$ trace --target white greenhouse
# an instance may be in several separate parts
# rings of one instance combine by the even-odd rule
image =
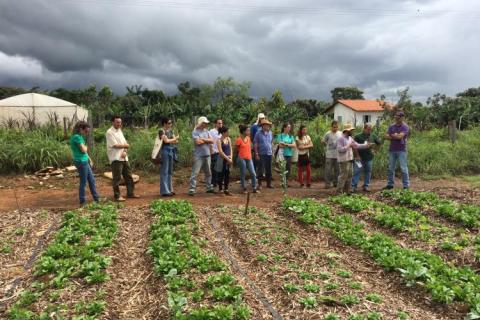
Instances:
[[[80,120],[87,120],[88,110],[75,104],[64,100],[37,93],[27,93],[0,100],[0,126],[12,126],[13,123],[19,126],[43,125],[50,123],[63,123],[64,117],[70,124]]]

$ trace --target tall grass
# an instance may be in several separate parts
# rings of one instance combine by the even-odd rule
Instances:
[[[466,175],[474,173],[480,173],[480,158],[477,153],[480,148],[480,128],[476,128],[466,131],[458,132],[458,141],[453,145],[448,139],[447,130],[437,129],[425,132],[412,132],[408,145],[410,174],[435,176],[452,175]],[[0,129],[0,173],[31,172],[38,170],[46,166],[56,166],[63,167],[72,163],[72,159],[68,139],[64,139],[62,130],[55,130],[51,128],[41,128],[31,131],[23,131],[12,129]],[[134,170],[151,171],[157,170],[150,160],[150,155],[157,129],[135,129],[125,128],[124,133],[131,146],[128,157]],[[323,135],[329,130],[329,124],[324,118],[318,117],[307,124],[308,132],[313,141],[314,147],[311,153],[312,164],[320,173],[324,165],[325,148],[321,142]],[[191,167],[193,158],[193,144],[191,135],[192,127],[185,121],[175,122],[174,131],[181,136],[178,144],[179,160],[179,167]],[[101,170],[107,169],[109,165],[106,153],[105,133],[108,127],[94,129],[94,147],[91,156],[97,168]],[[386,176],[388,161],[388,140],[378,151],[375,156],[373,171],[375,178]],[[230,134],[233,142],[238,135],[237,125],[231,125]],[[386,125],[376,131],[381,138],[386,130]]]
[[[12,130],[0,129],[0,173],[30,172],[38,170],[43,167],[48,166],[54,166],[61,167],[70,164],[72,159],[68,144],[55,138],[41,130],[29,131]]]

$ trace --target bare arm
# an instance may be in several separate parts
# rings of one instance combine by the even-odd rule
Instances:
[[[163,135],[162,138],[163,143],[168,143],[166,144],[175,143],[178,141],[178,137],[175,137],[175,136],[172,138],[171,139],[169,138],[165,135]]]
[[[88,147],[84,144],[78,144],[78,146],[81,152],[83,153],[87,153],[88,151]]]

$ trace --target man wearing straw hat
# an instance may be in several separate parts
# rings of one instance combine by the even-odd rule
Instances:
[[[258,172],[258,170],[260,163],[260,161],[256,159],[253,148],[254,146],[253,142],[256,134],[261,128],[261,121],[265,119],[266,119],[266,117],[264,113],[259,113],[256,122],[251,126],[250,131],[250,138],[252,142],[252,151],[253,161],[255,172],[259,173]],[[261,177],[257,175],[257,179],[260,179]]]
[[[370,147],[373,143],[367,142],[363,144],[359,144],[353,140],[352,135],[355,128],[351,123],[346,123],[343,129],[342,136],[338,139],[337,144],[337,159],[339,167],[339,173],[337,187],[337,193],[350,193],[351,183],[352,185],[353,165],[353,149],[366,149]]]
[[[205,181],[207,193],[215,193],[211,181],[212,176],[211,169],[210,147],[213,142],[213,140],[207,128],[209,122],[207,118],[202,116],[197,119],[197,125],[192,133],[194,144],[194,159],[190,181],[189,195],[193,196],[195,194],[197,182],[197,177],[201,169],[205,175]]]
[[[257,131],[254,140],[254,146],[255,158],[260,162],[258,168],[257,177],[262,177],[263,174],[265,174],[266,186],[268,188],[273,188],[272,183],[272,156],[273,154],[272,149],[273,136],[271,131],[271,127],[272,123],[266,119],[262,119],[261,122],[261,130]],[[258,184],[258,189],[260,189],[262,179],[259,179]]]

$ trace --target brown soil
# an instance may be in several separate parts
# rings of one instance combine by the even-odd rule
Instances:
[[[27,208],[34,209],[69,209],[78,207],[78,179],[73,175],[66,175],[64,179],[58,179],[52,176],[49,180],[34,179],[30,176],[0,176],[0,186],[4,186],[0,190],[0,214],[3,212]],[[238,181],[234,181],[231,186],[232,196],[204,194],[204,188],[200,178],[197,196],[192,197],[188,196],[188,179],[189,171],[185,169],[175,172],[174,185],[177,194],[175,198],[187,199],[194,204],[220,203],[241,204],[245,203],[245,195],[241,194]],[[427,181],[416,178],[411,178],[412,190],[434,190],[444,196],[465,200],[465,202],[480,202],[480,188],[473,188],[468,182],[458,179]],[[159,179],[156,173],[140,173],[141,179],[136,186],[136,193],[142,197],[138,199],[127,199],[126,206],[148,205],[152,200],[159,198]],[[252,205],[263,207],[267,207],[278,202],[283,197],[283,191],[279,186],[278,177],[274,184],[278,187],[272,190],[262,189],[260,194],[252,195]],[[334,193],[333,189],[325,190],[321,182],[314,183],[311,189],[300,189],[297,182],[292,181],[287,193],[292,196],[327,196]],[[101,176],[96,176],[96,182],[98,191],[101,196],[113,200],[111,181]],[[378,191],[385,185],[384,181],[375,180],[371,186],[372,192]],[[87,200],[91,199],[87,189]]]

